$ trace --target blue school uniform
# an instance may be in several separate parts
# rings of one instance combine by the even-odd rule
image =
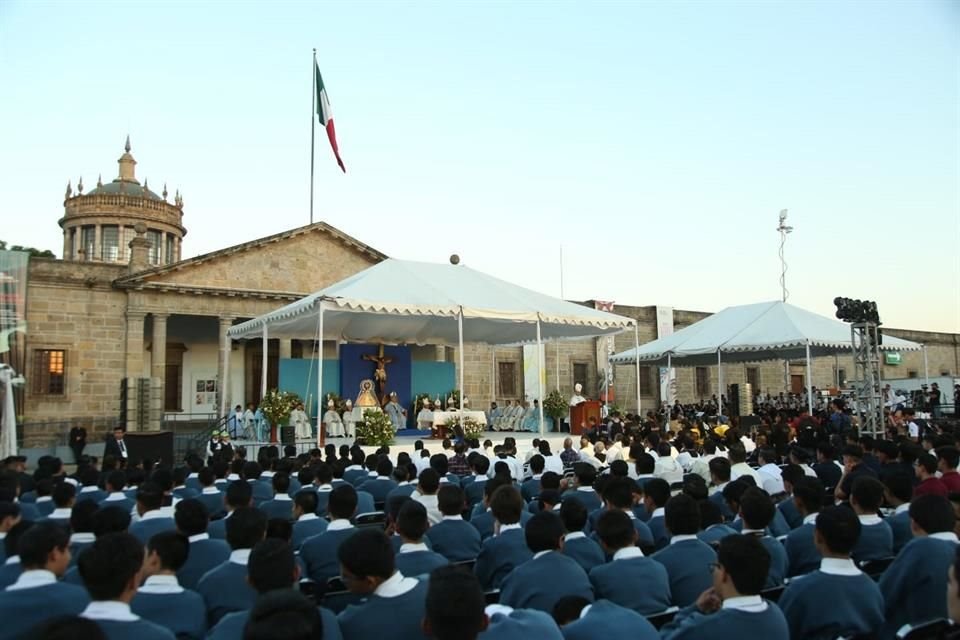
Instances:
[[[90,601],[87,591],[81,587],[57,581],[53,573],[43,570],[23,572],[18,581],[0,593],[0,620],[4,621],[0,629],[0,639],[26,637],[26,633],[34,627],[45,621],[58,616],[77,616],[84,610]]]
[[[670,607],[672,600],[668,573],[664,565],[648,557],[644,557],[641,551],[633,547],[627,547],[616,552],[611,562],[597,566],[588,574],[597,598],[606,600],[642,615],[648,615],[660,612]]]
[[[341,543],[356,532],[355,528],[346,521],[342,520],[334,520],[324,533],[307,539],[302,544],[300,550],[300,557],[307,565],[308,577],[318,583],[325,585],[329,579],[340,575],[340,567],[337,552]]]
[[[206,573],[198,582],[196,590],[203,598],[206,608],[208,625],[212,627],[227,613],[246,610],[252,607],[258,595],[247,582],[247,568],[246,563],[250,550],[244,550],[234,550],[231,554],[231,559]]]
[[[112,620],[94,619],[108,640],[175,640],[176,636],[167,629],[143,619],[129,620]]]
[[[892,638],[900,627],[906,624],[916,624],[937,618],[947,618],[945,594],[947,586],[947,568],[952,564],[956,554],[957,538],[953,531],[915,538],[906,544],[892,564],[886,570],[878,583],[884,598],[886,620],[880,637]]]
[[[183,588],[178,584],[175,576],[150,576],[137,592],[130,604],[132,612],[142,618],[169,630],[179,639],[202,640],[207,630],[205,600],[197,593]]]
[[[299,551],[304,541],[313,536],[318,535],[326,531],[328,526],[328,521],[315,515],[316,514],[305,514],[298,519],[293,525],[293,531],[291,540],[291,544],[295,551]]]
[[[446,517],[439,523],[429,528],[426,537],[434,551],[444,556],[451,562],[460,562],[474,560],[479,556],[481,545],[481,539],[480,534],[476,528],[458,516]]]
[[[562,640],[563,636],[551,616],[540,611],[524,609],[511,610],[504,607],[498,607],[498,610],[490,614],[488,627],[477,636],[477,640]]]
[[[652,515],[646,524],[652,534],[655,546],[657,550],[665,548],[670,542],[670,533],[666,530],[665,519],[660,508],[657,515]]]
[[[516,527],[503,531],[498,535],[484,540],[474,570],[484,590],[499,588],[504,577],[516,567],[531,559],[533,555],[526,544],[523,530],[515,525],[511,526]]]
[[[405,577],[399,572],[378,587],[378,592],[370,595],[358,604],[351,604],[339,615],[338,619],[343,636],[352,640],[381,640],[392,637],[401,638],[417,638],[422,637],[421,623],[424,616],[427,582]]]
[[[229,559],[231,551],[230,546],[224,541],[199,534],[191,539],[187,560],[177,573],[177,578],[180,585],[187,589],[195,590],[201,578],[209,571],[221,565]]]
[[[423,544],[408,544],[402,545],[395,557],[395,568],[405,576],[411,577],[428,576],[434,569],[449,565],[449,561],[443,556],[430,550]]]
[[[607,561],[605,555],[599,544],[581,532],[574,532],[566,535],[564,539],[564,543],[562,551],[563,555],[571,558],[577,562],[585,572],[589,573],[591,569]]]
[[[556,551],[539,552],[530,560],[516,567],[504,577],[501,586],[500,603],[513,608],[535,609],[551,613],[556,602],[566,595],[578,595],[593,601],[593,588],[586,573],[576,561]]]
[[[207,636],[207,640],[242,640],[245,627],[249,619],[250,611],[242,611],[228,614],[222,618]],[[323,607],[318,607],[321,617],[323,633],[323,640],[343,640],[336,614]]]
[[[293,502],[287,494],[278,494],[277,496],[260,504],[259,508],[269,519],[278,518],[276,519],[293,520]]]
[[[884,521],[873,516],[871,517],[861,517],[861,534],[851,554],[852,558],[857,562],[876,560],[893,556],[893,532],[889,525]],[[875,523],[867,524],[875,520]]]
[[[792,496],[789,496],[777,504],[778,509],[791,530],[799,527],[802,523],[803,517],[800,513]]]
[[[697,534],[698,539],[707,544],[713,544],[718,542],[729,535],[738,535],[738,531],[723,523],[711,525]]]
[[[632,610],[606,600],[598,600],[582,613],[580,618],[564,626],[561,630],[564,640],[595,640],[599,638],[642,640],[659,640],[660,636],[655,627],[643,616]]]
[[[575,499],[585,506],[588,513],[597,509],[600,509],[603,505],[602,501],[593,488],[589,487],[580,487],[574,490],[569,490],[563,493],[562,498],[563,502],[570,499]]]
[[[815,640],[833,640],[838,637],[873,634],[878,630],[883,621],[884,602],[879,587],[870,577],[859,571],[851,560],[826,558],[822,561],[820,569],[792,580],[785,589],[778,602],[788,624],[792,638]],[[830,606],[829,603],[842,603],[842,606]]]
[[[733,638],[762,638],[766,640],[790,640],[789,628],[783,615],[777,606],[764,600],[759,596],[747,596],[726,601],[720,610],[711,614],[702,614],[693,604],[680,610],[673,620],[660,630],[662,640],[729,640]]]
[[[176,529],[175,519],[161,515],[160,511],[147,512],[140,520],[131,524],[128,529],[129,533],[138,539],[141,543],[146,544],[153,535],[166,531],[171,531]]]
[[[913,537],[911,526],[911,520],[909,514],[909,503],[902,506],[892,515],[884,520],[891,528],[893,535],[893,550],[896,555]]]
[[[788,567],[787,576],[792,577],[805,574],[815,570],[819,567],[822,556],[814,544],[815,514],[811,514],[812,517],[808,517],[809,521],[789,533],[784,543],[788,558]]]
[[[398,488],[398,484],[387,476],[376,476],[378,477],[368,479],[358,487],[358,490],[367,492],[373,497],[374,503],[385,503],[387,497],[393,490]]]
[[[703,543],[694,536],[674,536],[668,546],[654,554],[652,558],[665,566],[670,582],[670,589],[674,605],[683,607],[694,603],[701,593],[712,585],[712,573],[709,565],[717,560],[716,552],[710,546]]]

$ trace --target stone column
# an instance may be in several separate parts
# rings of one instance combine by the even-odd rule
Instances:
[[[278,339],[278,353],[280,359],[290,359],[292,356],[292,339]]]
[[[165,408],[164,404],[165,400],[166,355],[167,333],[167,324],[168,314],[158,313],[152,313],[153,324],[151,352],[151,377],[156,381],[154,385],[157,390],[157,398],[151,398],[151,407],[155,401],[157,405],[156,418],[151,414],[150,430],[159,430],[163,412]]]
[[[64,260],[73,259],[72,254],[72,246],[70,241],[71,237],[71,231],[69,227],[64,230],[63,246],[63,250],[62,257]]]
[[[93,256],[88,257],[88,260],[93,260],[100,261],[102,257],[101,254],[101,246],[102,240],[101,229],[101,225],[97,224],[96,226],[95,224]]]
[[[226,415],[230,408],[230,388],[231,382],[229,378],[229,353],[232,348],[232,341],[227,337],[227,332],[232,326],[234,319],[233,317],[219,317],[218,344],[218,405],[221,416]]]
[[[160,247],[158,253],[159,264],[163,265],[167,264],[171,262],[170,256],[166,255],[167,246],[166,244],[167,232],[164,231],[160,233]]]
[[[445,346],[441,345],[435,345],[436,353],[436,362],[446,362],[446,350]]]
[[[129,430],[138,430],[145,425],[146,416],[139,416],[139,404],[138,380],[144,376],[144,360],[143,356],[144,346],[143,336],[145,315],[144,311],[128,309],[126,313],[125,342],[125,376],[128,382],[127,407],[124,419]]]

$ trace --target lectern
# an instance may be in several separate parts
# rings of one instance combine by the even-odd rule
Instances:
[[[589,421],[592,416],[598,424],[599,423],[601,414],[601,402],[593,400],[588,400],[570,408],[570,427],[572,435],[581,435],[583,430],[582,425],[589,425]]]

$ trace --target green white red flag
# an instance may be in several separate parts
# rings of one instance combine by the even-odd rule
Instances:
[[[330,144],[339,166],[344,173],[346,172],[344,164],[339,153],[331,107],[327,93],[318,65],[315,64],[315,74],[317,101],[316,103],[317,113],[320,123],[326,130]]]

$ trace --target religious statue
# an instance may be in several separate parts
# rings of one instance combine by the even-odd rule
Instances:
[[[378,385],[381,402],[386,402],[387,397],[385,392],[385,388],[387,380],[387,376],[386,365],[391,363],[393,359],[384,355],[384,347],[382,343],[379,347],[378,355],[374,356],[369,354],[362,356],[362,359],[376,363],[376,368],[374,372],[374,379]]]
[[[360,392],[356,402],[356,406],[363,409],[370,408],[379,408],[380,404],[373,392],[373,382],[367,379],[360,382]]]

